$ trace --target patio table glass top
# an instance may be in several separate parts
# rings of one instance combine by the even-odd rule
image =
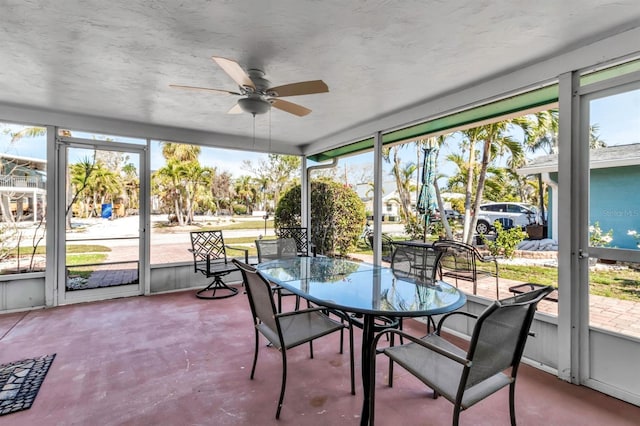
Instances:
[[[270,261],[257,266],[258,270],[269,280],[320,305],[341,309],[355,313],[396,316],[422,316],[442,314],[456,309],[466,304],[466,298],[462,292],[443,281],[436,281],[425,283],[395,276],[390,268],[336,258],[320,257],[298,257],[298,258]]]

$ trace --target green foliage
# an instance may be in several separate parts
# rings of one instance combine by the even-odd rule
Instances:
[[[445,237],[446,235],[446,231],[444,225],[441,220],[437,220],[432,222],[429,224],[429,231],[430,235],[440,237]]]
[[[247,214],[247,210],[248,210],[246,205],[239,204],[235,204],[232,206],[233,212],[234,214],[239,215],[243,215]]]
[[[277,204],[274,219],[274,228],[287,227],[295,227],[300,226],[301,222],[300,204],[301,204],[301,185],[297,185],[290,188],[281,198]],[[313,207],[313,201],[312,203],[312,209]]]
[[[405,232],[411,240],[422,240],[424,237],[424,224],[423,220],[417,220],[421,217],[416,218],[416,216],[410,216],[405,225]]]
[[[18,236],[18,232],[16,226],[9,223],[0,222],[0,261],[1,261],[9,256],[15,251],[17,246],[16,237]]]
[[[366,219],[364,204],[351,188],[342,184],[326,179],[311,181],[311,240],[320,254],[338,254],[343,255],[356,245],[359,236]],[[276,208],[274,222],[276,228],[300,226],[301,221],[300,212],[300,205],[301,189],[299,184],[288,190],[280,200]]]
[[[590,246],[595,247],[607,247],[612,242],[613,238],[613,230],[609,229],[606,233],[601,230],[598,220],[591,226],[589,226],[589,242]]]
[[[637,248],[639,248],[640,250],[640,233],[639,233],[635,230],[628,230],[627,233],[627,235],[631,236],[635,239]]]
[[[450,198],[452,199],[448,199],[452,209],[461,213],[464,215],[465,210],[464,203],[465,205],[464,199],[458,198]]]
[[[523,241],[527,237],[527,233],[518,227],[514,227],[508,230],[504,230],[500,222],[496,221],[494,224],[496,231],[496,237],[494,241],[489,241],[484,235],[480,236],[492,255],[497,256],[502,255],[507,258],[512,258],[519,243]]]

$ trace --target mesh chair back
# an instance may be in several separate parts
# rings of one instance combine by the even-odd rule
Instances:
[[[550,287],[540,289],[500,301],[496,301],[486,309],[478,319],[476,323],[470,344],[468,357],[472,362],[464,388],[467,389],[500,372],[512,367],[516,368],[520,361],[538,302],[554,289]]]
[[[278,328],[275,316],[277,313],[276,307],[272,295],[272,290],[271,286],[263,277],[259,275],[256,269],[237,260],[233,260],[242,273],[248,296],[255,324],[258,325],[262,322],[263,329],[266,325],[275,336],[278,332]]]
[[[258,260],[261,263],[271,260],[292,258],[297,257],[298,250],[296,242],[293,238],[281,238],[274,240],[256,240],[255,243],[257,248]]]
[[[410,245],[396,244],[391,259],[391,267],[395,276],[412,279],[418,282],[429,283],[436,279],[436,268],[438,261],[439,253],[430,245]]]
[[[440,252],[440,259],[439,257],[440,267],[444,274],[448,270],[456,271],[456,273],[461,274],[467,273],[470,275],[474,275],[476,269],[474,248],[466,244],[454,241],[445,240],[434,242],[433,247]]]
[[[205,262],[208,258],[211,260],[220,259],[224,259],[226,264],[226,253],[225,246],[221,230],[214,230],[210,231],[194,231],[190,233],[192,249],[192,251],[194,258],[197,262]]]
[[[305,256],[309,256],[309,242],[308,231],[306,227],[281,227],[278,231],[279,238],[283,239],[292,238],[295,242],[297,249],[298,254]]]

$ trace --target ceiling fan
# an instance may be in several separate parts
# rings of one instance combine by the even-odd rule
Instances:
[[[279,98],[328,92],[328,86],[321,80],[308,81],[288,84],[270,88],[270,82],[264,78],[264,72],[257,69],[250,69],[246,71],[235,61],[213,55],[212,59],[238,84],[238,91],[232,91],[220,89],[197,87],[171,84],[170,87],[191,90],[206,91],[241,96],[237,103],[228,113],[235,114],[246,112],[256,115],[266,113],[271,106],[297,116],[304,116],[310,113],[310,109],[294,103]]]

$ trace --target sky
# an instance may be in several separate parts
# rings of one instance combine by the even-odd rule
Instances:
[[[620,94],[590,101],[591,124],[598,124],[600,137],[610,146],[623,144],[640,143],[640,90]],[[248,174],[242,167],[243,160],[248,160],[256,164],[262,159],[266,159],[266,154],[210,148],[203,147],[200,157],[201,164],[212,167],[216,167],[220,172],[227,171],[235,177]],[[22,140],[16,144],[10,144],[10,136],[5,131],[18,131],[22,126],[4,124],[0,123],[0,152],[21,156],[44,159],[46,154],[46,142],[44,137],[30,138]],[[369,153],[341,159],[339,163],[339,169],[335,172],[344,174],[344,166],[349,170],[363,170],[372,165],[373,155]],[[452,151],[457,150],[457,144],[453,140],[440,153],[439,173],[446,175],[453,174],[456,170],[443,159]],[[151,169],[155,170],[163,166],[164,162],[159,141],[153,141],[151,148]],[[405,149],[400,152],[404,163],[417,160],[415,150]],[[91,134],[74,132],[74,136],[101,139],[106,136],[95,136]],[[122,142],[137,143],[145,143],[138,139],[116,138]],[[385,165],[384,179],[388,180],[389,165]],[[355,175],[362,175],[360,171]]]
[[[255,164],[262,159],[267,159],[267,154],[256,153],[245,151],[236,151],[203,147],[199,158],[201,164],[217,168],[221,171],[229,171],[235,177],[248,173],[242,169],[243,160],[249,160]],[[18,132],[23,126],[0,123],[0,152],[12,155],[42,159],[46,158],[46,137],[26,138],[12,145],[10,135],[4,131]],[[151,170],[157,170],[165,164],[160,141],[151,141]],[[132,144],[146,144],[144,140],[111,136],[110,139]],[[105,140],[104,136],[78,132],[73,132],[74,136],[92,139]],[[85,151],[77,150],[78,156],[70,160],[74,162],[86,155]]]

